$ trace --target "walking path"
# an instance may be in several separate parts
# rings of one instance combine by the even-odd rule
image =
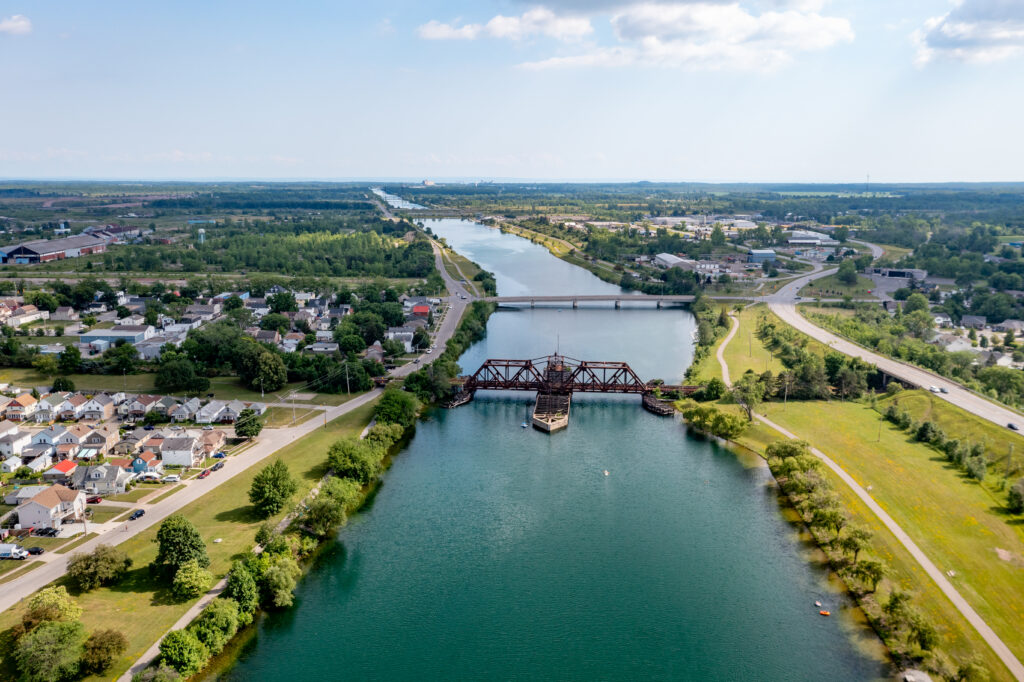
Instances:
[[[1007,667],[1017,680],[1024,680],[1024,666],[1000,638],[962,596],[942,572],[899,525],[869,494],[858,482],[822,451],[812,446],[810,451],[829,467],[871,510],[886,527],[893,534],[956,607],[970,624],[974,627]],[[733,324],[716,354],[722,370],[722,377],[727,386],[732,386],[729,369],[724,357],[723,350],[732,339],[739,327],[739,319],[730,314]],[[760,414],[754,413],[755,418],[790,439],[797,439],[796,435]]]

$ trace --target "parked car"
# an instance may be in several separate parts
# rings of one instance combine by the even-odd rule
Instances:
[[[211,467],[211,471],[218,471],[225,467],[225,463],[223,460],[214,464],[212,468]]]
[[[44,553],[44,548],[37,546],[27,548],[27,552],[31,555],[40,555]]]
[[[223,459],[227,456],[225,452],[221,451],[222,452],[218,452],[213,455],[213,458],[219,459]]]
[[[1017,424],[1013,423],[1008,423],[1007,426],[1010,429],[1014,431],[1018,431],[1020,430]]]
[[[204,427],[203,425],[203,430],[213,430],[213,426],[211,425],[205,425]]]
[[[98,495],[94,495],[87,497],[86,502],[89,504],[98,504],[102,502],[103,498]]]
[[[40,537],[54,537],[59,534],[59,530],[54,528],[44,527],[46,528],[40,528],[33,531],[33,535]]]
[[[147,425],[143,427],[145,431],[151,431],[155,430],[155,427],[152,425]]]
[[[944,394],[948,394],[950,392],[944,387],[940,387],[940,393]]]
[[[163,480],[164,482],[173,483],[178,482],[181,480],[179,475],[175,474],[171,474],[164,477]]]
[[[199,479],[203,479],[207,478],[210,474],[211,473],[210,469],[206,469],[199,474],[197,478]]]
[[[938,387],[934,386],[930,386],[929,389],[930,392],[934,393],[938,393],[940,392]]]
[[[132,512],[128,518],[129,521],[133,521],[138,519],[145,515],[145,509],[137,509]]]

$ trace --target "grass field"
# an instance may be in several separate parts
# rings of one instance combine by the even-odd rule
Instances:
[[[251,481],[260,470],[276,458],[286,462],[300,484],[295,500],[305,495],[324,474],[327,448],[338,438],[359,433],[370,420],[373,408],[371,404],[356,409],[281,450],[263,463],[240,474],[229,483],[216,488],[182,511],[197,527],[206,542],[211,562],[210,570],[217,579],[224,576],[233,560],[247,551],[262,520],[255,516],[247,496]],[[193,601],[179,602],[172,599],[168,590],[151,579],[147,566],[156,557],[157,545],[153,542],[158,527],[154,527],[119,545],[135,562],[127,578],[117,585],[75,596],[84,610],[82,619],[88,631],[115,625],[129,638],[128,650],[104,677],[115,680],[192,605]],[[12,609],[0,615],[0,629],[5,631],[20,620],[20,609]],[[3,657],[1,674],[14,675],[6,652],[0,652]],[[287,513],[287,509],[270,520],[277,520]],[[223,542],[213,543],[219,537]]]
[[[706,356],[700,361],[693,363],[692,370],[686,383],[703,383],[715,377],[721,378],[721,369],[716,356],[717,351],[728,334],[728,330],[723,330],[720,336],[710,348]]]
[[[767,416],[822,449],[862,484],[943,571],[953,571],[952,583],[1019,657],[1024,657],[1024,634],[1020,627],[1024,614],[1024,519],[1009,516],[979,484],[970,482],[931,448],[917,443],[881,418],[877,412],[862,403],[832,401],[765,405],[761,409]],[[917,591],[925,588],[924,582],[907,585]]]
[[[92,511],[92,517],[88,520],[92,523],[103,523],[119,516],[129,510],[120,506],[109,506],[91,505],[87,508]]]
[[[149,501],[150,504],[154,504],[161,501],[169,496],[174,493],[184,488],[183,484],[176,484],[161,494]]]
[[[44,564],[39,561],[28,561],[24,562],[16,561],[2,561],[0,567],[0,585],[15,579],[28,572]]]
[[[158,486],[154,485],[141,485],[131,490],[121,494],[108,496],[104,498],[112,501],[125,502],[136,502],[152,492]]]
[[[452,249],[443,250],[443,263],[448,274],[454,279],[459,280],[465,279],[467,283],[466,286],[474,296],[482,296],[484,293],[481,286],[473,278],[480,272],[480,268],[470,260],[459,254]]]
[[[294,409],[285,407],[269,407],[264,415],[264,426],[270,428],[278,428],[301,424],[319,416],[322,422],[324,412],[323,410],[299,407]]]
[[[55,550],[58,554],[64,554],[69,552],[93,538],[97,537],[97,533],[89,533],[78,536],[79,537]]]
[[[739,325],[735,336],[723,353],[724,358],[730,369],[731,377],[734,381],[749,369],[759,374],[769,370],[775,375],[786,368],[781,362],[756,336],[757,325],[760,318],[767,315],[767,311],[763,304],[742,309],[738,314]],[[714,366],[718,368],[720,377],[720,366],[715,358]]]
[[[814,298],[818,297],[825,298],[835,298],[849,295],[858,298],[871,298],[875,295],[871,293],[876,285],[868,278],[858,275],[857,284],[851,285],[843,283],[838,280],[837,273],[811,282],[804,286],[799,292],[799,296]]]

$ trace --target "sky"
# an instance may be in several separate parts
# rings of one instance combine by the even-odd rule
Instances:
[[[1024,175],[1024,0],[392,0],[386,3],[349,0],[267,1],[0,0],[0,178],[190,179],[633,180],[733,182],[884,182],[1021,181]]]

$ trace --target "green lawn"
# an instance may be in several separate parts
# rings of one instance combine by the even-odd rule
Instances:
[[[270,428],[278,428],[301,424],[311,419],[318,417],[323,421],[324,410],[297,407],[295,409],[283,407],[269,407],[264,416],[264,426]]]
[[[370,404],[355,410],[283,449],[264,463],[240,474],[228,483],[213,490],[181,511],[195,524],[206,541],[211,562],[210,569],[218,580],[226,574],[233,560],[248,551],[261,520],[254,515],[248,500],[248,489],[255,475],[275,458],[284,460],[298,480],[299,490],[294,499],[301,499],[324,474],[327,448],[338,438],[359,433],[370,420],[374,407]],[[83,621],[88,631],[114,626],[128,636],[129,648],[104,677],[115,680],[191,606],[192,602],[177,602],[171,599],[168,591],[150,578],[147,566],[155,558],[157,547],[153,541],[157,530],[156,526],[119,545],[134,560],[134,567],[126,579],[117,585],[76,596],[84,610]],[[19,621],[20,609],[12,609],[0,615],[0,630],[6,630]],[[13,673],[5,652],[1,652],[0,673]],[[288,512],[287,508],[271,520],[279,520]],[[213,543],[219,537],[223,542]]]
[[[0,584],[8,582],[15,579],[28,572],[43,565],[43,562],[37,561],[28,560],[24,561],[6,561],[0,562]]]
[[[107,506],[91,505],[87,508],[93,513],[89,520],[93,523],[103,523],[119,516],[128,511],[124,507],[116,506]]]
[[[865,404],[833,401],[765,405],[762,410],[767,416],[822,449],[862,484],[941,569],[956,572],[951,581],[1018,657],[1024,657],[1024,631],[1019,627],[1024,613],[1024,518],[1009,516],[981,486],[966,479],[965,475],[951,466],[934,450],[918,443],[882,419],[880,415]],[[924,583],[908,583],[914,590],[925,590]]]
[[[80,534],[77,538],[55,550],[58,554],[64,554],[69,552],[93,538],[97,537],[97,533]]]
[[[743,309],[738,315],[739,326],[733,339],[723,353],[726,362],[730,369],[731,380],[735,381],[749,369],[759,374],[769,370],[776,375],[786,368],[781,362],[758,338],[756,334],[759,319],[768,315],[766,309],[762,304]],[[720,376],[720,366],[716,358],[714,366],[719,368]]]
[[[836,273],[809,283],[799,291],[799,295],[803,297],[818,298],[836,298],[848,295],[858,298],[870,298],[875,295],[871,293],[876,285],[868,278],[858,275],[857,285],[846,284],[839,281]]]
[[[712,378],[721,378],[722,375],[720,366],[716,354],[718,349],[721,345],[728,334],[728,330],[722,330],[721,334],[714,344],[710,347],[709,351],[704,358],[697,362],[693,363],[691,372],[689,378],[685,381],[692,384],[704,383]]]
[[[150,493],[160,485],[158,484],[140,484],[135,488],[122,494],[107,496],[104,499],[121,502],[136,502]]]
[[[152,504],[159,502],[168,497],[172,494],[184,488],[184,484],[177,484],[172,487],[163,493],[150,500],[149,503]]]

